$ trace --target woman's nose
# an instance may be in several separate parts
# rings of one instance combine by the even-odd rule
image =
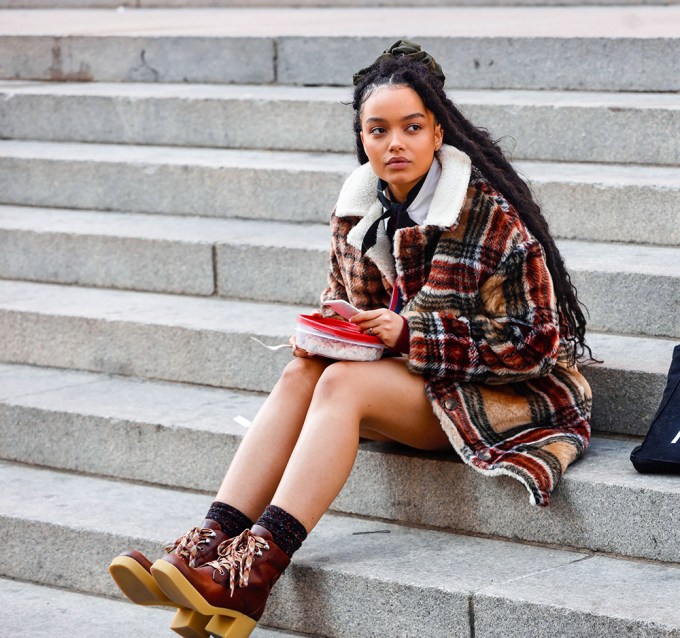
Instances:
[[[404,147],[401,136],[398,132],[394,132],[391,136],[389,146],[389,150],[403,149]]]

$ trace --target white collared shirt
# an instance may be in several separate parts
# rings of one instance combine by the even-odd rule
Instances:
[[[442,171],[439,159],[435,155],[424,182],[417,196],[407,210],[409,217],[418,225],[422,224],[426,218]],[[389,200],[389,189],[385,189],[384,193]],[[385,229],[389,221],[385,220]]]

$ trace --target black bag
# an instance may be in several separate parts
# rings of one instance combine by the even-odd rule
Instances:
[[[674,348],[673,355],[666,386],[660,406],[652,421],[646,437],[642,445],[637,447],[632,451],[630,459],[637,471],[643,473],[680,473],[680,344]]]

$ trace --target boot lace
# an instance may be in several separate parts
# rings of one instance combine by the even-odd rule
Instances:
[[[252,564],[255,558],[262,555],[262,550],[269,550],[270,548],[266,540],[246,529],[237,537],[224,541],[218,548],[218,558],[206,564],[215,568],[222,577],[228,570],[229,574],[230,593],[232,597],[236,586],[236,577],[238,572],[238,587],[247,587]]]
[[[216,534],[215,529],[195,527],[188,531],[182,536],[172,543],[168,544],[165,548],[166,553],[175,553],[185,560],[187,560],[190,567],[195,567],[195,561],[199,554],[203,549],[203,545],[210,544],[211,539],[215,538]]]

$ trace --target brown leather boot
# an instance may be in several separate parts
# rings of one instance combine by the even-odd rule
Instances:
[[[109,566],[109,570],[116,583],[129,600],[139,605],[161,605],[179,607],[170,627],[184,638],[208,638],[205,627],[210,619],[191,610],[184,609],[169,599],[158,586],[151,573],[151,562],[138,550],[130,550],[116,557]],[[196,567],[216,558],[218,546],[227,538],[216,521],[205,519],[201,527],[192,528],[174,542],[165,547],[166,552],[171,553],[186,563]]]
[[[263,613],[271,588],[290,563],[290,558],[273,542],[271,533],[263,527],[255,525],[250,530],[246,530],[239,536],[221,543],[217,558],[196,568],[191,567],[177,556],[170,554],[156,561],[152,566],[151,571],[157,583],[168,598],[182,607],[194,610],[201,614],[214,616],[205,629],[213,636],[220,638],[247,638],[253,630]]]

